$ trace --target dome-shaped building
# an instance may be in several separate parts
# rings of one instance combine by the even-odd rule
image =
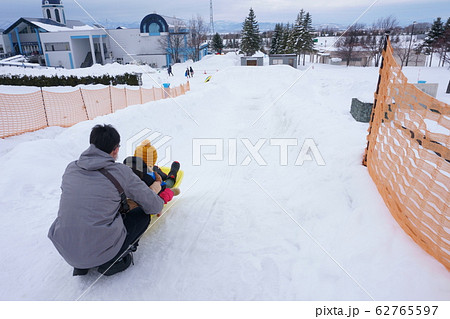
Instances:
[[[61,24],[66,25],[66,21],[63,2],[62,0],[42,0],[42,8],[43,16],[45,19],[49,19]]]
[[[122,63],[147,64],[155,68],[167,66],[177,63],[186,61],[191,58],[195,60],[200,59],[207,54],[207,42],[195,48],[188,41],[190,31],[186,21],[175,17],[164,16],[154,13],[146,15],[142,20],[139,28],[128,28],[106,29],[102,26],[95,24],[91,26],[77,20],[66,20],[63,0],[41,0],[41,5],[43,18],[20,18],[3,31],[3,39],[7,41],[0,41],[0,55],[22,55],[35,58],[38,62],[49,67],[82,68],[98,63],[102,64],[116,62]]]

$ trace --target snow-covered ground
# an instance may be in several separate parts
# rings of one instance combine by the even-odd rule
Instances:
[[[199,62],[174,65],[174,77],[169,78],[163,71],[144,76],[144,86],[156,82],[184,83],[184,69],[191,65],[196,72],[191,81],[191,92],[174,100],[162,100],[132,107],[67,128],[52,127],[32,133],[0,140],[0,209],[2,216],[0,239],[2,257],[0,261],[0,300],[370,300],[450,300],[450,272],[415,244],[401,229],[390,214],[361,161],[364,152],[368,125],[355,122],[349,113],[352,96],[371,103],[378,78],[378,69],[311,65],[296,70],[287,66],[239,67],[239,57],[233,54],[222,56],[210,56]],[[118,129],[122,138],[119,161],[127,157],[127,141],[146,128],[173,137],[159,152],[162,159],[165,150],[171,150],[171,159],[180,161],[185,172],[182,193],[145,234],[135,256],[135,265],[115,276],[98,278],[99,274],[93,270],[85,277],[72,277],[72,268],[63,261],[47,237],[48,228],[56,216],[59,202],[61,177],[67,164],[87,148],[90,130],[96,123],[110,123]],[[450,103],[445,91],[450,72],[442,68],[406,68],[405,73],[415,83],[419,72],[421,80],[439,83],[438,98]],[[200,139],[223,140],[224,158],[215,161],[200,157],[201,165],[197,165],[193,146]],[[314,159],[296,166],[304,141],[313,142],[326,165],[318,165]],[[285,159],[277,144],[286,137],[291,145]],[[202,155],[216,152],[213,146],[203,146]],[[21,89],[2,87],[1,92],[17,93]],[[260,158],[249,150],[258,143]],[[212,74],[211,82],[203,83],[206,76]]]

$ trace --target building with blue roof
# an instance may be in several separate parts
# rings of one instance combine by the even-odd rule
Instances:
[[[156,67],[162,67],[185,61],[192,56],[193,51],[188,44],[189,28],[183,20],[154,13],[146,15],[142,20],[139,28],[131,29],[124,28],[108,29],[98,25],[90,26],[80,21],[67,19],[62,0],[41,0],[42,18],[20,18],[3,32],[3,37],[0,43],[0,54],[7,55],[21,55],[38,58],[41,64],[54,67],[62,67],[71,69],[91,66],[96,63],[102,64],[115,62],[124,63],[144,63]],[[203,47],[200,53],[199,59],[207,53],[207,47]]]

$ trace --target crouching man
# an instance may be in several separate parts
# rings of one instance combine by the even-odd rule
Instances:
[[[88,273],[89,269],[98,267],[98,271],[105,275],[112,275],[128,268],[132,262],[132,252],[136,250],[139,239],[150,223],[150,215],[160,213],[164,204],[163,199],[157,195],[161,189],[160,182],[154,182],[150,188],[136,176],[128,166],[116,162],[120,145],[120,136],[116,129],[109,125],[97,125],[91,131],[89,148],[82,153],[79,159],[68,165],[62,178],[60,206],[57,217],[50,228],[48,236],[58,251],[68,264],[74,267],[73,275],[84,275]],[[139,203],[139,207],[126,212],[126,201],[127,197]]]

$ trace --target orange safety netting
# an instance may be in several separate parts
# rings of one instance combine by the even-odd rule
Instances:
[[[28,94],[0,94],[0,137],[16,135],[44,128],[48,126],[41,91],[40,91]]]
[[[127,102],[126,89],[122,88],[122,89],[114,87],[110,87],[110,91],[112,107],[113,112],[127,107]]]
[[[450,133],[450,105],[439,101],[423,92],[407,81],[393,55],[393,51],[388,39],[384,53],[371,121],[366,152],[363,163],[367,166],[370,174],[392,215],[408,235],[420,246],[450,270]]]
[[[142,101],[143,103],[147,103],[153,101],[155,101],[154,88],[150,89],[141,88],[142,96]]]
[[[127,106],[142,104],[141,97],[140,89],[138,90],[128,89],[127,87],[126,91],[127,101]]]
[[[43,90],[44,104],[47,116],[48,124],[50,126],[55,126],[68,127],[88,119],[87,109],[84,104],[80,89],[72,92],[56,93]]]
[[[172,96],[172,89],[170,88],[162,88],[163,92],[163,98],[175,97],[176,96]]]
[[[57,126],[68,127],[85,120],[92,119],[98,116],[109,114],[118,110],[125,108],[130,105],[141,104],[165,98],[174,97],[184,93],[189,90],[189,81],[185,86],[164,90],[160,88],[147,89],[141,88],[137,90],[126,88],[107,87],[109,88],[91,90],[83,89],[78,89],[72,92],[56,93],[43,90],[28,94],[0,94],[0,138],[11,136],[34,131],[50,126]]]
[[[155,97],[155,101],[156,100],[162,99],[164,95],[162,94],[164,93],[162,88],[153,88]]]
[[[110,88],[103,88],[105,89],[89,90],[85,89],[81,89],[82,97],[87,110],[88,118],[92,119],[96,117],[112,113],[112,108],[110,96]]]

